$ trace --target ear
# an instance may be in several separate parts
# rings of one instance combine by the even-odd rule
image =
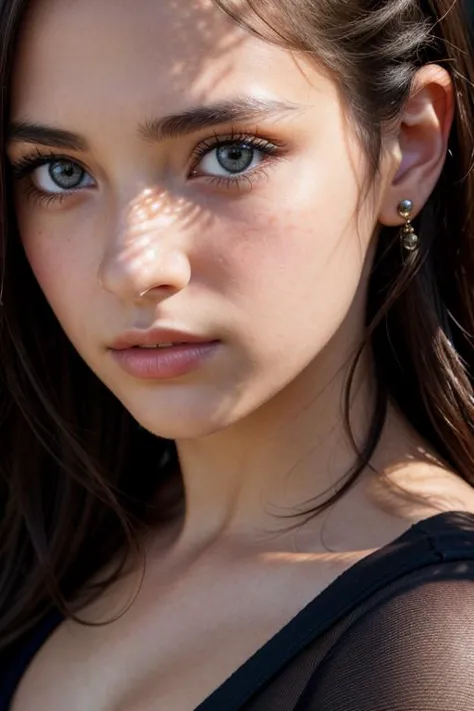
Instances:
[[[388,152],[389,167],[386,185],[380,208],[379,221],[382,225],[391,226],[403,224],[403,220],[398,213],[398,206],[403,199],[410,199],[414,205],[412,218],[419,214],[434,188],[439,178],[445,161],[454,112],[454,101],[452,81],[447,71],[438,65],[426,65],[416,73],[410,95],[405,105],[398,127],[398,133],[391,139]]]

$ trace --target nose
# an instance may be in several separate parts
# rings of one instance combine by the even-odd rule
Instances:
[[[124,211],[118,227],[107,241],[98,275],[99,282],[102,288],[124,300],[137,300],[141,298],[166,298],[186,287],[191,277],[191,266],[182,239],[182,228],[179,207],[168,203],[148,190],[128,208]]]

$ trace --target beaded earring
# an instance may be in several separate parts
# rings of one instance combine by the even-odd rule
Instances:
[[[413,202],[408,199],[403,199],[398,206],[398,214],[405,220],[405,224],[402,229],[400,237],[403,248],[407,251],[411,252],[417,250],[419,243],[419,237],[415,232],[411,222],[411,216],[413,209]]]

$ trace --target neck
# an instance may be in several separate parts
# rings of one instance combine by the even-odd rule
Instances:
[[[180,535],[181,547],[205,546],[223,537],[254,540],[256,536],[284,530],[301,520],[280,517],[301,512],[330,498],[356,460],[353,443],[345,428],[342,405],[350,359],[344,359],[347,365],[341,366],[341,357],[335,360],[333,351],[319,357],[296,379],[276,396],[250,415],[232,426],[204,438],[177,442],[185,495],[185,513]],[[351,411],[352,434],[358,443],[362,443],[367,433],[373,409],[373,387],[370,376],[371,369],[367,358],[362,364],[354,384]]]

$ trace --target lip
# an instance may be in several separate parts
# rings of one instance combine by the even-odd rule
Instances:
[[[113,358],[123,371],[135,378],[144,379],[165,380],[183,376],[199,368],[205,360],[213,356],[221,345],[220,341],[174,330],[164,329],[152,329],[148,331],[132,330],[125,333],[112,344],[110,351]],[[165,348],[141,348],[137,346],[151,346],[175,342],[177,345]]]
[[[111,350],[118,351],[129,349],[138,346],[153,346],[162,344],[173,343],[195,344],[215,342],[215,339],[207,337],[192,334],[172,329],[153,328],[145,331],[137,329],[132,329],[123,333],[123,334],[111,343]]]

